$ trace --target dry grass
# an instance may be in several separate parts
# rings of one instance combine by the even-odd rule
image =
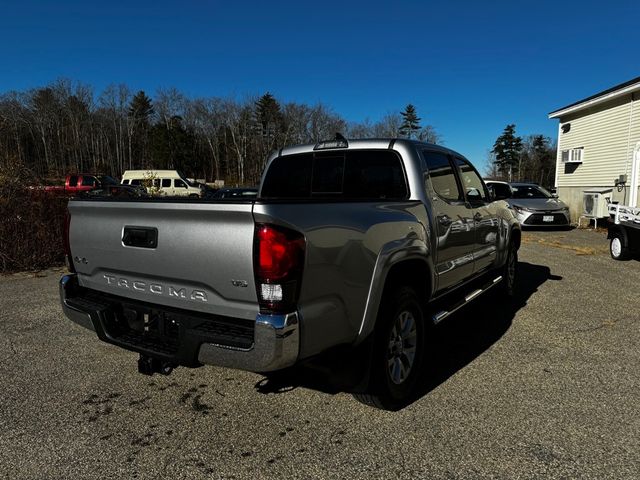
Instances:
[[[577,255],[595,255],[601,253],[605,253],[609,250],[605,247],[596,248],[592,247],[579,245],[573,245],[563,241],[564,237],[560,237],[557,239],[553,239],[524,234],[522,238],[522,243],[531,244],[537,244],[572,251]]]

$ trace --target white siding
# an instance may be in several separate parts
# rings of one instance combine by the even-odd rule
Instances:
[[[640,140],[640,101],[638,93],[632,106],[632,95],[627,95],[614,101],[560,118],[560,124],[571,123],[570,131],[566,133],[559,132],[557,166],[558,170],[557,187],[606,186],[613,186],[615,178],[624,173],[629,174],[634,145]],[[576,166],[566,165],[561,162],[561,151],[579,147],[583,147],[583,163]]]
[[[631,173],[633,155],[636,144],[640,141],[640,93],[636,93],[634,99],[632,108],[630,133],[629,142],[629,159],[627,171],[625,172],[628,176],[629,184],[631,184]]]

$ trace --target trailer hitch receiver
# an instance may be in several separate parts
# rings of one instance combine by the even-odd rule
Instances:
[[[141,354],[138,360],[138,372],[142,374],[150,376],[156,373],[167,375],[171,374],[176,365],[169,362],[162,361],[156,358],[144,355]]]

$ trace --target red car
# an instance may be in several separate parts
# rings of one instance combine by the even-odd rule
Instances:
[[[44,191],[52,193],[62,193],[75,194],[101,188],[105,188],[111,185],[119,185],[118,181],[111,177],[104,175],[82,174],[71,174],[66,176],[65,183],[64,185],[56,186],[48,186],[44,187]]]

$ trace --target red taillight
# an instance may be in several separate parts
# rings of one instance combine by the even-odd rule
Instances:
[[[304,237],[300,233],[283,227],[266,224],[257,224],[254,239],[254,264],[257,292],[261,311],[272,313],[285,313],[294,310],[298,297],[304,261],[305,243]]]
[[[67,208],[65,212],[64,224],[63,235],[63,244],[65,257],[65,261],[68,269],[71,273],[77,273],[74,266],[70,248],[70,243],[69,239],[70,231],[70,225],[71,217]]]

